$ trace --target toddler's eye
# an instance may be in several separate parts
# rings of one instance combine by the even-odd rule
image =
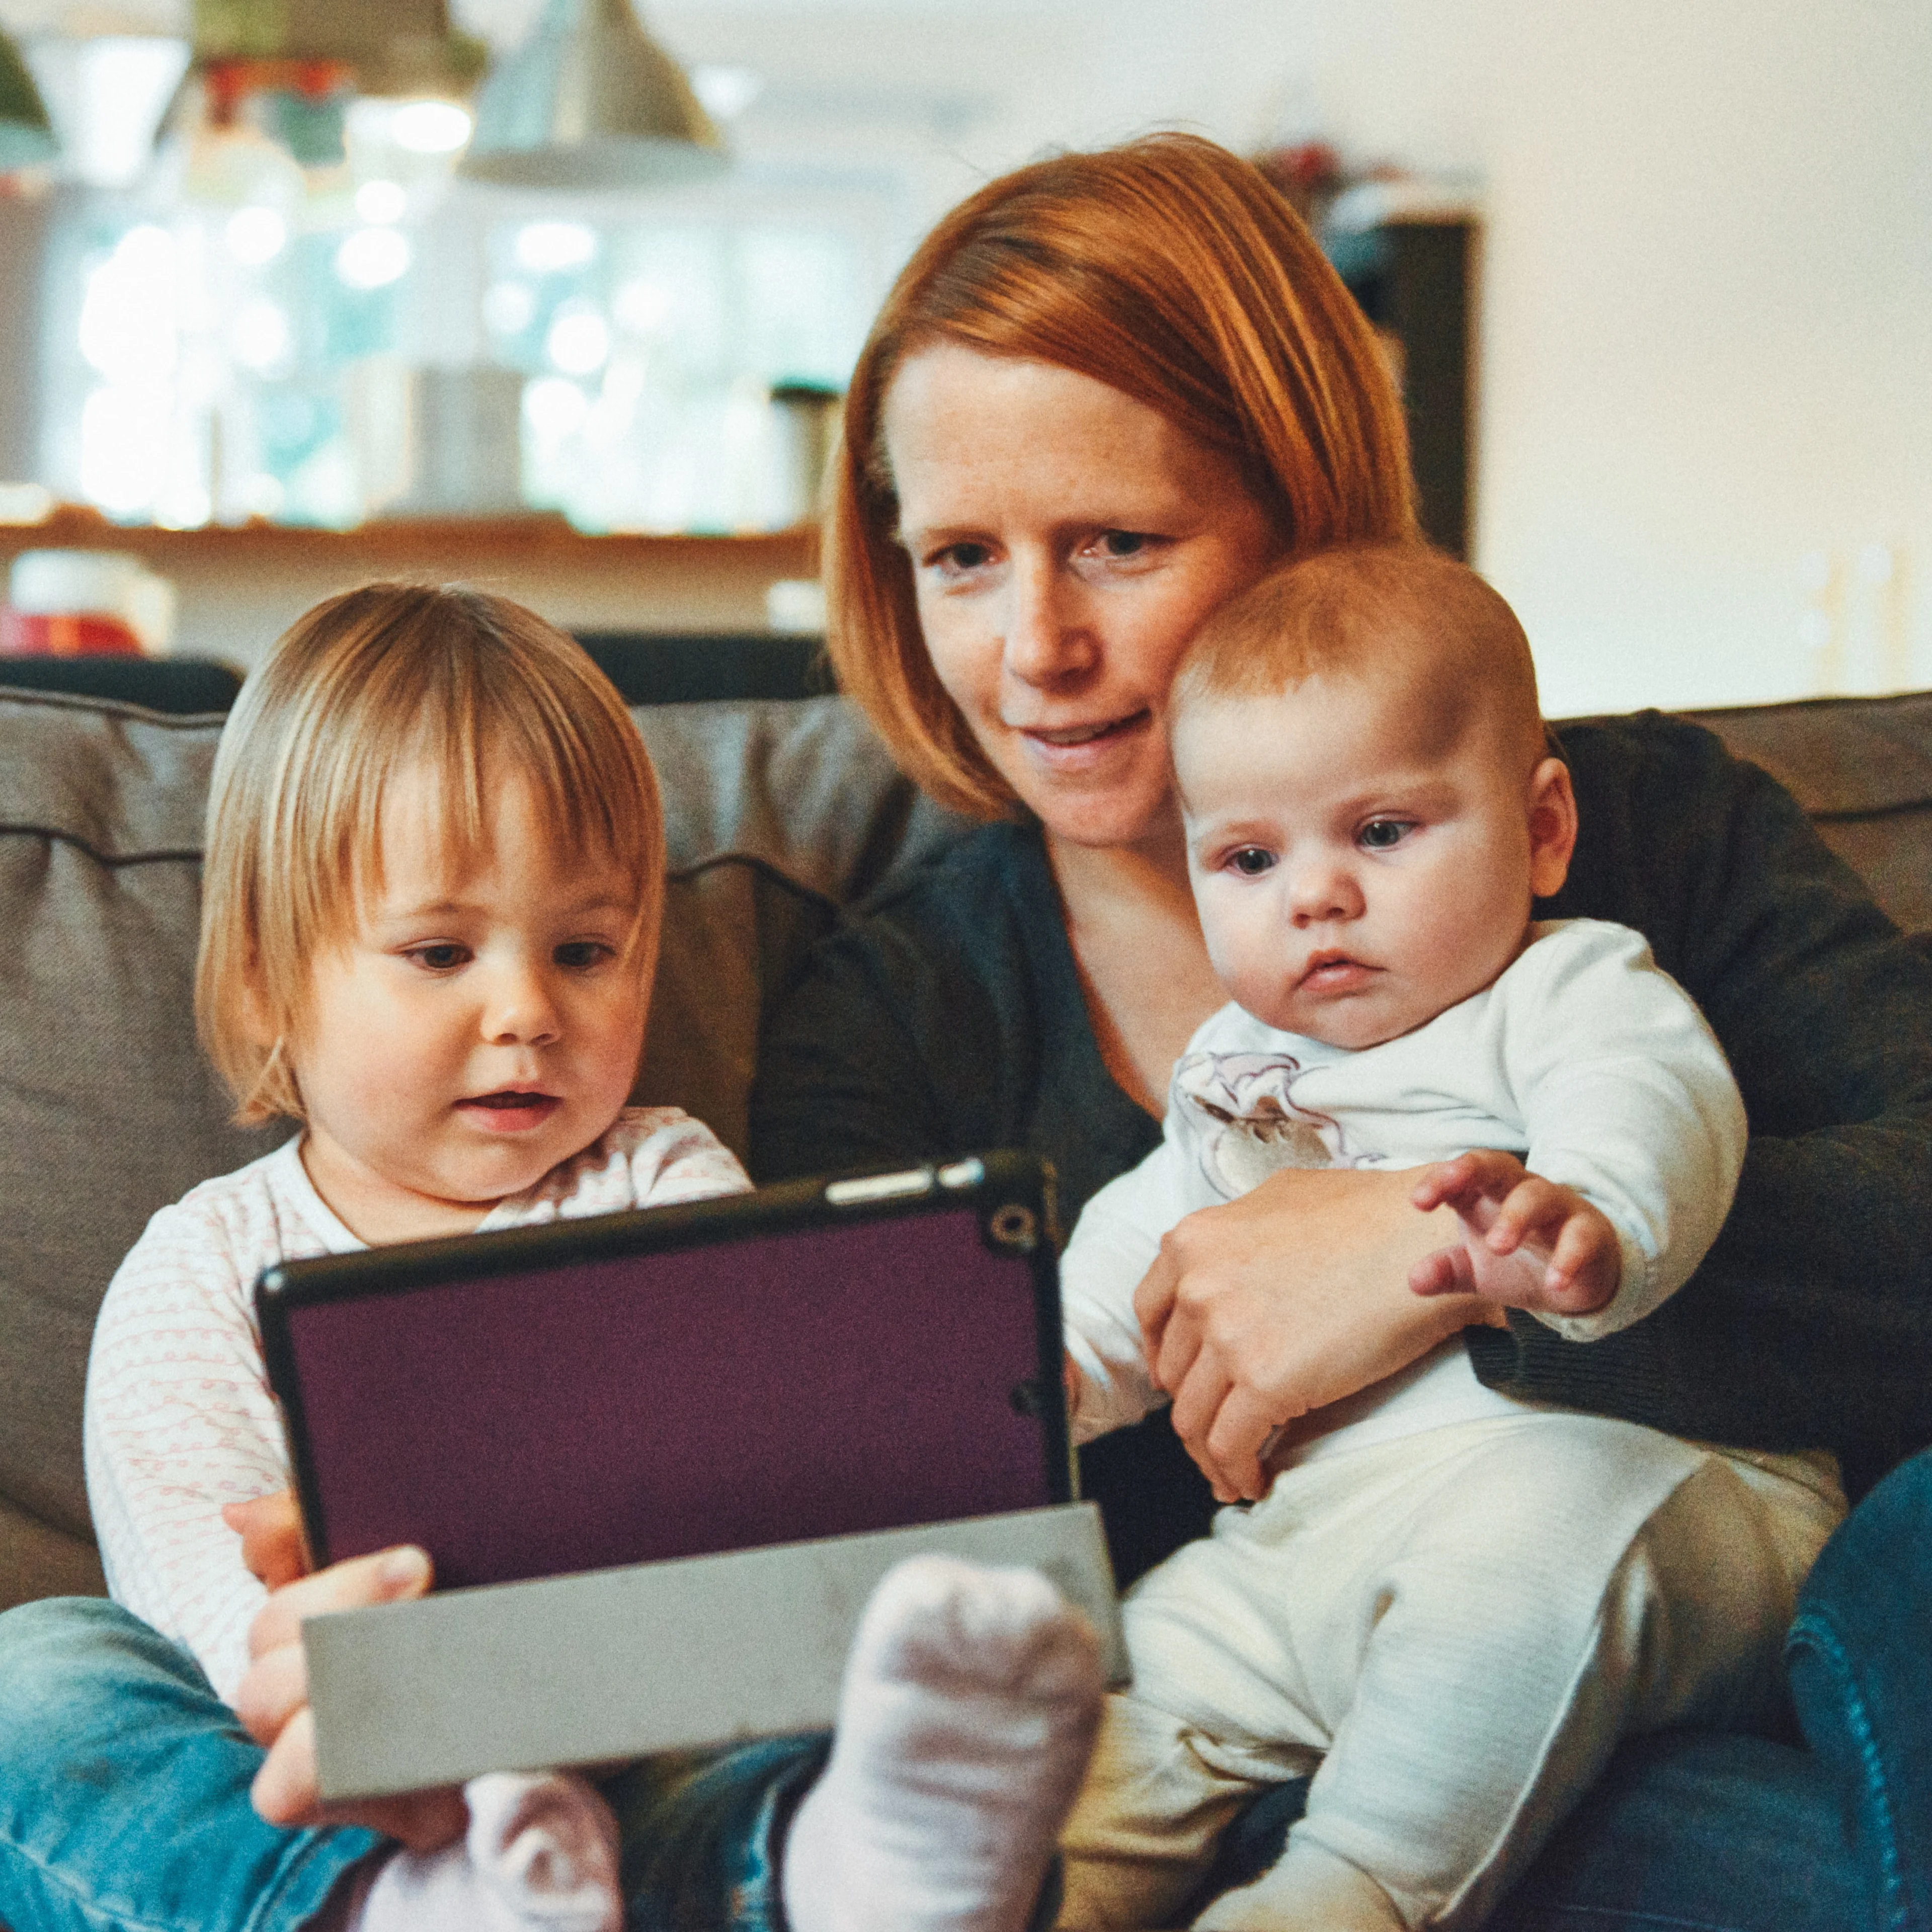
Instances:
[[[468,957],[467,949],[452,942],[434,944],[413,949],[409,956],[421,966],[432,971],[447,971],[465,963]]]
[[[584,970],[592,968],[616,956],[614,949],[603,941],[584,940],[566,943],[556,947],[554,956],[558,964],[568,970]]]
[[[1244,876],[1256,877],[1262,875],[1271,870],[1276,862],[1275,854],[1264,848],[1249,847],[1238,849],[1232,854],[1226,862],[1230,868]]]

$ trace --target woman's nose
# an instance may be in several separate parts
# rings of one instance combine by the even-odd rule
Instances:
[[[1300,866],[1293,875],[1290,895],[1291,912],[1297,927],[1360,917],[1366,905],[1359,884],[1349,868],[1332,860],[1312,860]]]
[[[1004,663],[1007,672],[1029,686],[1048,686],[1091,668],[1098,655],[1096,641],[1086,623],[1084,604],[1049,562],[1016,563],[1010,580],[1004,634]]]

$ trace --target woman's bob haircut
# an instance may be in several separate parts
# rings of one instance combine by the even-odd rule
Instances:
[[[1060,366],[1103,382],[1151,408],[1200,442],[1232,456],[1289,550],[1414,537],[1417,530],[1406,427],[1397,393],[1372,330],[1304,224],[1256,167],[1208,140],[1168,133],[1103,152],[1052,157],[993,182],[944,218],[899,276],[860,356],[844,404],[842,440],[826,484],[828,649],[842,687],[866,710],[907,772],[942,802],[982,818],[1012,814],[1016,803],[935,677],[919,629],[910,563],[896,541],[898,506],[881,432],[884,404],[896,372],[914,355],[941,343]]]
[[[305,1114],[288,1049],[302,1039],[316,955],[346,942],[382,881],[382,830],[387,790],[398,772],[425,766],[434,776],[431,837],[458,867],[487,854],[494,798],[518,778],[530,784],[561,859],[612,862],[638,883],[633,964],[646,980],[656,963],[665,863],[662,809],[655,775],[635,724],[614,688],[574,641],[514,602],[466,589],[378,582],[325,601],[296,621],[245,682],[216,750],[208,814],[195,1009],[203,1047],[236,1096],[238,1124]]]

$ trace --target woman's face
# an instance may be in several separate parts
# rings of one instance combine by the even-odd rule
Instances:
[[[1180,652],[1207,615],[1260,575],[1282,546],[1228,458],[1192,440],[1151,408],[1098,381],[1057,366],[940,345],[910,358],[892,381],[883,412],[885,441],[900,509],[899,536],[911,560],[922,632],[937,674],[994,767],[1054,836],[1084,846],[1119,846],[1166,833],[1176,823],[1161,713]]]

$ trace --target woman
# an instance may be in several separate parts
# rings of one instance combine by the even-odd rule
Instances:
[[[854,373],[830,510],[830,647],[840,676],[912,775],[942,800],[992,822],[824,946],[767,1028],[753,1103],[753,1169],[760,1178],[1018,1143],[1053,1160],[1066,1214],[1154,1145],[1168,1068],[1197,1023],[1222,1001],[1191,909],[1159,720],[1173,665],[1204,614],[1290,549],[1413,532],[1400,407],[1370,335],[1312,242],[1251,168],[1202,141],[1165,136],[1105,154],[1057,158],[991,184],[940,224],[900,278]],[[1528,1318],[1466,1331],[1478,1375],[1491,1385],[1713,1439],[1769,1448],[1833,1447],[1856,1480],[1932,1436],[1932,1328],[1923,1257],[1932,1247],[1932,973],[1819,844],[1793,801],[1703,733],[1653,716],[1565,730],[1584,828],[1570,884],[1548,911],[1634,924],[1704,1008],[1734,1062],[1756,1131],[1734,1213],[1702,1270],[1658,1316],[1606,1342],[1570,1346]],[[1205,1525],[1209,1502],[1257,1494],[1260,1445],[1278,1425],[1398,1370],[1480,1317],[1469,1306],[1418,1301],[1403,1286],[1408,1261],[1439,1241],[1395,1174],[1289,1172],[1172,1236],[1139,1296],[1172,1418],[1090,1451],[1087,1487],[1106,1504],[1124,1580]],[[1753,1740],[1715,1754],[1632,1748],[1612,1807],[1579,1817],[1526,1890],[1537,1910],[1664,1911],[1684,1924],[1779,1924],[1840,1923],[1852,1884],[1816,1762]],[[1711,1847],[1742,1832],[1758,1849],[1737,1882]],[[1675,1796],[1686,1778],[1711,1819],[1693,1826]],[[1820,1731],[1841,1707],[1828,1694],[1807,1702]],[[1724,1892],[1706,1916],[1699,1884],[1722,1870]]]

